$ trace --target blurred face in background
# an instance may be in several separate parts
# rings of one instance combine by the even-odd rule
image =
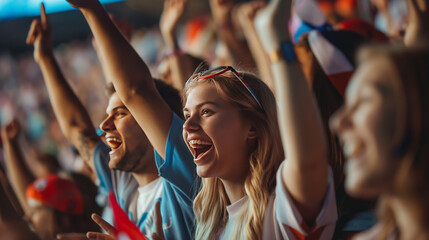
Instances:
[[[400,80],[393,64],[386,57],[373,57],[364,62],[357,70],[347,90],[345,106],[334,115],[331,120],[331,127],[338,135],[343,145],[344,153],[347,159],[345,170],[346,177],[345,186],[348,193],[356,197],[371,198],[377,196],[381,193],[390,189],[399,164],[393,153],[403,137],[405,125],[405,96],[401,86]]]

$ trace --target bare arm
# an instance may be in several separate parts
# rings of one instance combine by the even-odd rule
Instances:
[[[282,174],[283,181],[294,200],[304,219],[308,222],[314,222],[321,208],[328,186],[329,167],[327,159],[327,147],[320,114],[314,97],[308,86],[298,61],[287,62],[283,57],[271,63],[271,69],[277,94],[279,123],[282,135],[283,143],[287,158]],[[267,54],[280,49],[280,43],[290,39],[287,27],[287,21],[290,15],[291,0],[272,0],[268,6],[257,15],[255,24],[265,50]]]
[[[4,155],[6,163],[7,169],[7,175],[13,189],[25,213],[27,213],[29,209],[27,202],[26,195],[26,189],[28,185],[32,183],[35,179],[32,173],[28,168],[21,150],[18,140],[20,129],[19,123],[15,120],[10,123],[4,126],[2,126],[1,133],[3,141],[4,151]]]
[[[99,139],[95,131],[88,113],[65,79],[53,54],[51,39],[51,32],[47,17],[44,8],[42,3],[41,10],[41,21],[34,19],[27,38],[27,44],[34,44],[34,57],[36,61],[40,66],[47,88],[50,100],[57,119],[62,130],[65,135],[78,150],[80,154],[87,164],[94,170],[93,159],[93,153],[95,146]]]
[[[234,4],[234,0],[210,0],[210,5],[212,13],[213,18],[216,25],[216,30],[219,37],[224,44],[227,48],[236,65],[243,66],[247,68],[252,68],[255,64],[251,54],[246,42],[239,39],[238,38],[232,22],[231,12]]]
[[[177,89],[181,91],[183,89],[188,77],[192,75],[193,71],[189,58],[182,54],[181,54],[176,35],[176,31],[177,25],[184,12],[188,0],[166,0],[164,3],[164,9],[161,17],[160,24],[160,29],[166,46],[172,53],[168,58],[168,63],[172,74],[173,86]]]
[[[135,51],[129,43],[118,30],[108,16],[102,5],[96,0],[67,0],[71,5],[77,8],[82,12],[92,31],[98,47],[101,58],[102,65],[106,66],[106,77],[114,84],[115,88],[121,99],[130,111],[145,133],[154,147],[161,156],[164,158],[166,142],[172,117],[172,112],[157,90],[151,75],[145,63]]]
[[[254,25],[254,21],[257,11],[265,6],[266,6],[266,2],[258,1],[251,1],[253,2],[244,3],[238,6],[237,12],[239,21],[244,34],[249,45],[249,48],[258,69],[261,78],[270,88],[275,94],[274,84],[272,79],[270,66],[268,57],[265,52],[258,36]]]

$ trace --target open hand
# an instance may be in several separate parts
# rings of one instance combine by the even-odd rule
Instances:
[[[254,28],[254,22],[256,15],[256,13],[267,5],[267,3],[262,1],[254,1],[250,2],[244,3],[238,6],[237,13],[239,22],[243,30],[244,29]]]
[[[16,140],[19,135],[20,131],[20,125],[19,123],[16,119],[1,127],[1,134],[3,139],[6,140]]]
[[[171,46],[175,43],[172,43],[172,42],[174,38],[175,30],[180,19],[183,15],[185,7],[188,1],[189,0],[165,0],[164,5],[163,13],[162,13],[160,21],[160,26],[161,32],[167,45]]]
[[[271,0],[267,7],[260,10],[257,14],[255,20],[255,27],[262,44],[264,48],[267,53],[278,50],[281,42],[289,39],[288,22],[291,15],[291,0]]]
[[[214,22],[218,25],[220,26],[224,26],[230,24],[231,17],[230,14],[234,4],[234,0],[210,0],[209,2]]]
[[[45,11],[45,7],[42,2],[40,12],[41,10],[41,20],[34,19],[31,25],[26,41],[27,44],[34,44],[34,58],[37,63],[42,59],[42,57],[47,56],[53,52],[52,48],[52,44],[51,29],[49,23],[48,18]]]

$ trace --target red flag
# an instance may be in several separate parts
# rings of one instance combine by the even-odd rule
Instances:
[[[112,191],[109,191],[109,197],[111,204],[112,210],[113,208],[114,221],[116,229],[117,230],[115,234],[117,239],[119,240],[123,240],[127,239],[132,240],[146,240],[146,237],[144,235],[134,223],[130,220],[126,214],[118,204]]]

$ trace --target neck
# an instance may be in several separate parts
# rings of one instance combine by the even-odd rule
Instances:
[[[226,193],[229,199],[230,204],[231,204],[239,200],[243,197],[245,196],[244,182],[237,182],[225,180],[222,180]]]
[[[158,178],[158,169],[157,169],[155,161],[154,156],[150,156],[150,158],[143,158],[139,161],[147,163],[139,168],[135,169],[132,173],[133,177],[135,178],[138,183],[139,187],[142,187],[150,183],[154,180]]]
[[[159,177],[157,173],[132,173],[132,174],[136,180],[139,186],[140,187],[141,187],[145,186],[153,181]]]
[[[414,204],[397,197],[389,197],[388,200],[394,215],[395,221],[400,234],[400,239],[422,239],[422,233],[426,233],[426,230],[421,228],[421,224],[416,216],[419,210],[419,207]]]

